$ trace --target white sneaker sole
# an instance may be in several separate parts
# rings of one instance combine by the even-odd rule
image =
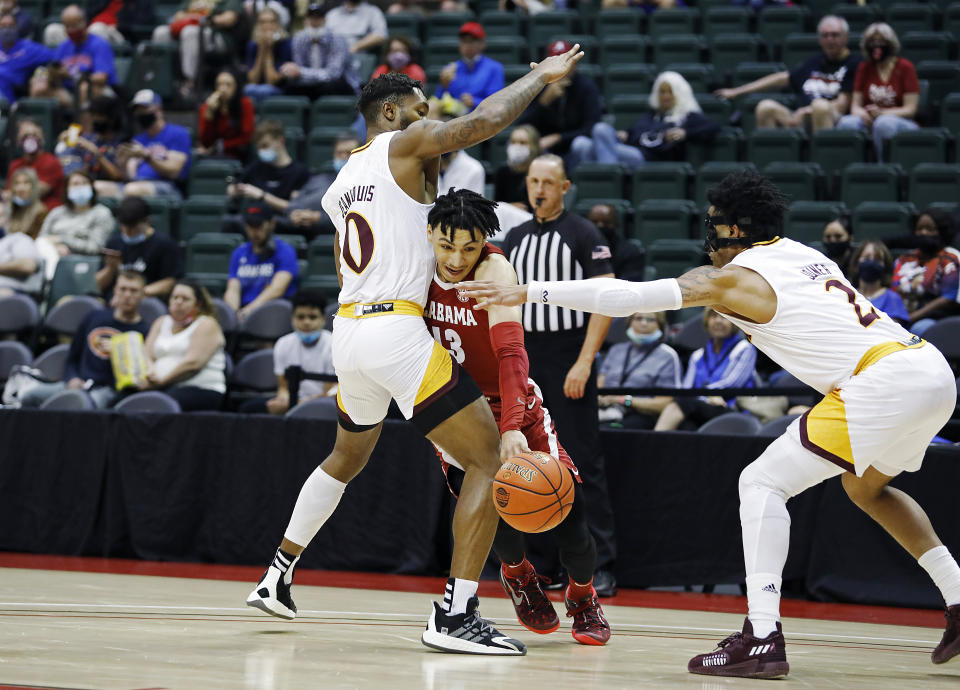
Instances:
[[[259,609],[272,616],[286,620],[292,620],[296,618],[296,613],[274,598],[263,598],[255,590],[246,600],[246,605]]]
[[[526,654],[526,647],[522,645],[520,650],[512,647],[498,647],[484,645],[443,634],[427,629],[422,633],[421,642],[426,646],[443,652],[452,653],[484,655],[515,656],[522,656]]]

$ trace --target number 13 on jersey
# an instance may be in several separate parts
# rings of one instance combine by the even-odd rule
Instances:
[[[445,329],[442,338],[440,329],[437,325],[431,328],[434,339],[447,349],[458,363],[462,365],[465,359],[465,353],[462,347],[462,342],[458,333],[452,329]],[[447,342],[444,342],[444,337]]]

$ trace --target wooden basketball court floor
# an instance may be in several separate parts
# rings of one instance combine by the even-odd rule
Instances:
[[[277,690],[299,688],[354,688],[452,690],[504,688],[567,690],[694,687],[709,690],[758,686],[762,681],[688,675],[685,665],[690,656],[707,650],[742,623],[744,602],[740,597],[625,592],[602,603],[615,632],[607,647],[585,647],[573,641],[560,603],[561,629],[552,635],[538,636],[521,628],[497,583],[481,583],[481,613],[529,645],[526,658],[494,658],[445,654],[426,649],[418,642],[435,592],[442,591],[442,579],[301,572],[293,590],[300,614],[294,623],[274,619],[244,605],[244,599],[261,572],[257,568],[156,564],[0,554],[0,687],[100,689],[177,688]],[[807,617],[784,617],[791,673],[782,683],[795,688],[960,688],[960,661],[942,666],[931,665],[928,654],[941,635],[942,616],[937,612],[785,602],[784,609]],[[299,581],[344,584],[349,586],[313,586]]]

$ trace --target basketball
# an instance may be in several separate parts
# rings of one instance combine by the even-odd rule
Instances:
[[[574,480],[569,470],[547,453],[532,451],[513,457],[503,464],[495,476],[493,487],[493,498],[501,518],[509,525],[522,532],[535,533],[550,530],[562,522],[570,512],[574,501]]]

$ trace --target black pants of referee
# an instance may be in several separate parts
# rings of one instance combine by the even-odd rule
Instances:
[[[610,569],[616,557],[615,530],[599,433],[596,367],[592,368],[583,395],[579,400],[564,396],[563,387],[566,376],[578,357],[585,337],[585,330],[565,333],[525,333],[525,341],[530,363],[530,375],[540,388],[560,441],[580,471],[585,497],[588,524],[596,542],[597,554],[596,569]],[[551,540],[531,539],[531,561],[545,573],[557,569],[558,561]]]

